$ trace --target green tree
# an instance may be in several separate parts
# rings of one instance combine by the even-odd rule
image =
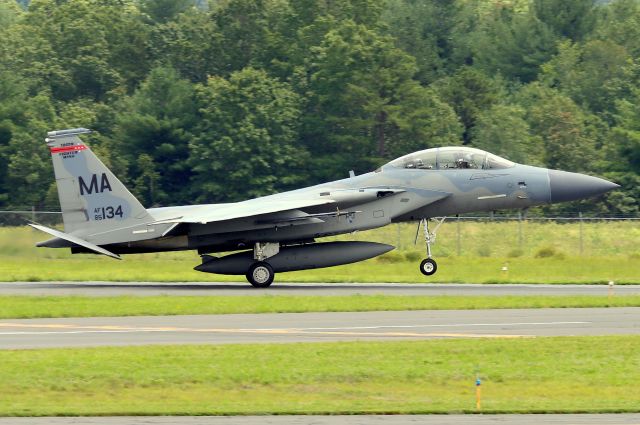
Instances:
[[[471,67],[463,67],[458,72],[451,76],[439,80],[435,85],[437,91],[441,98],[452,106],[459,117],[464,127],[463,138],[465,145],[471,141],[471,135],[479,114],[493,105],[504,95],[501,85],[496,81],[490,78],[481,71]]]
[[[224,57],[223,51],[229,48],[224,46],[222,36],[218,30],[217,25],[208,12],[192,8],[177,16],[175,19],[154,27],[151,39],[152,56],[157,59],[157,63],[172,67],[178,71],[181,76],[193,82],[206,82],[208,75],[222,74]]]
[[[131,180],[136,183],[145,182],[145,187],[136,191],[142,196],[142,201],[148,205],[188,200],[186,182],[191,178],[191,172],[187,162],[189,156],[188,143],[190,137],[189,132],[196,123],[197,112],[194,103],[194,89],[190,82],[180,79],[174,69],[159,67],[152,70],[148,77],[134,94],[119,105],[120,110],[115,119],[116,124],[113,139],[114,146],[126,162]],[[153,177],[157,173],[161,173],[159,178]],[[154,183],[152,188],[149,183]]]
[[[635,88],[630,99],[621,99],[616,102],[615,124],[612,130],[612,139],[618,151],[617,161],[614,161],[616,171],[632,171],[640,175],[640,88]]]
[[[640,56],[640,2],[637,0],[617,0],[612,2],[605,8],[603,8],[603,18],[598,21],[598,26],[595,32],[595,37],[612,42],[624,47],[630,56],[637,58]]]
[[[289,2],[285,0],[230,0],[213,11],[212,17],[218,29],[221,39],[222,48],[217,62],[221,74],[226,76],[233,72],[248,67],[267,69],[275,63],[281,67],[288,68],[283,62],[288,60],[287,52],[290,48],[291,40],[287,40],[282,33],[282,26],[291,15]]]
[[[277,10],[287,11],[278,16],[279,25],[273,25],[279,35],[279,45],[278,56],[272,52],[271,73],[285,79],[296,73],[304,74],[313,58],[312,51],[322,44],[327,34],[341,26],[343,22],[348,21],[361,25],[373,30],[378,30],[381,26],[380,18],[384,8],[384,3],[378,0],[344,0],[340,1],[326,0],[300,0],[298,1],[289,1],[288,9],[281,7]],[[275,65],[280,66],[280,70],[276,69]]]
[[[598,161],[597,147],[598,137],[594,123],[597,119],[585,112],[568,97],[553,89],[547,88],[537,83],[533,83],[524,88],[515,97],[527,112],[525,118],[531,129],[532,133],[542,138],[543,158],[544,164],[550,168],[581,172],[593,171]]]
[[[308,80],[305,88],[308,101],[303,124],[303,140],[313,154],[327,156],[315,164],[317,168],[312,171],[314,180],[322,180],[342,174],[350,168],[359,171],[369,171],[390,155],[406,149],[409,145],[418,143],[424,145],[432,142],[420,138],[431,130],[435,134],[445,133],[444,140],[451,141],[459,139],[459,126],[449,107],[438,99],[432,91],[425,90],[412,78],[416,71],[415,63],[410,56],[395,46],[392,38],[380,35],[364,26],[351,21],[344,21],[335,29],[326,34],[321,44],[312,50],[311,66],[307,70]],[[435,123],[426,117],[429,113],[445,119],[430,130],[418,129],[419,124]]]
[[[598,14],[597,9],[598,0],[533,0],[531,7],[536,17],[558,35],[576,41],[581,40],[589,36],[595,28]]]
[[[496,9],[482,19],[476,31],[471,34],[471,50],[473,54],[473,63],[489,75],[499,74],[510,80],[518,80],[525,83],[533,81],[537,78],[540,65],[546,62],[555,54],[557,38],[551,31],[530,12],[522,12],[497,5]]]
[[[158,192],[160,179],[160,174],[153,159],[150,155],[144,153],[139,155],[136,161],[137,168],[141,171],[135,180],[135,190],[134,191],[138,198],[147,202],[147,205],[151,206],[155,205],[155,201],[159,197],[155,194]]]
[[[296,145],[300,112],[300,97],[294,93],[288,85],[271,78],[263,71],[247,68],[234,73],[227,79],[220,77],[210,77],[206,84],[196,86],[196,95],[199,112],[199,120],[193,132],[194,136],[190,143],[190,157],[189,162],[194,174],[191,180],[193,191],[193,200],[198,202],[235,201],[292,188],[301,183],[304,176],[303,167],[308,165],[308,158],[304,148]]]
[[[311,25],[318,19],[325,20],[328,18],[335,22],[339,22],[349,20],[362,25],[372,28],[379,25],[379,21],[385,7],[384,2],[377,0],[344,0],[340,1],[328,0],[298,0],[290,2],[293,13],[292,20],[295,28],[303,28]]]
[[[529,124],[525,118],[525,109],[518,105],[500,103],[494,105],[490,108],[478,113],[476,125],[472,132],[472,145],[520,163],[531,165],[542,165],[543,156],[540,147],[542,143],[541,138],[532,134]]]
[[[443,76],[455,50],[456,32],[461,30],[460,25],[463,3],[453,0],[446,1],[432,0],[389,0],[383,18],[388,27],[388,31],[396,40],[397,45],[415,58],[418,69],[416,77],[424,84],[430,83]]]
[[[195,7],[195,0],[140,0],[140,8],[142,12],[147,14],[154,22],[163,23],[175,19],[177,15],[184,12],[190,8]]]
[[[7,193],[9,188],[6,186],[9,163],[9,145],[15,133],[21,130],[28,122],[25,112],[27,104],[26,100],[27,94],[26,86],[15,76],[7,72],[0,72],[0,206],[9,200]]]
[[[632,59],[623,47],[610,41],[593,40],[582,44],[572,44],[568,41],[559,44],[559,52],[557,56],[542,66],[543,72],[541,79],[549,85],[558,89],[569,96],[577,103],[581,105],[587,105],[592,111],[609,115],[615,108],[615,101],[625,97],[629,91],[634,79],[634,68]]]
[[[0,0],[0,28],[6,28],[16,22],[23,12],[19,5],[16,1],[12,0]]]
[[[29,99],[25,105],[24,116],[25,121],[23,127],[14,129],[9,142],[5,149],[5,154],[9,161],[4,186],[10,206],[24,207],[35,206],[39,208],[43,207],[47,192],[51,186],[55,184],[49,151],[43,141],[47,131],[51,129],[50,124],[56,122],[56,115],[51,101],[46,95],[42,94]]]
[[[108,95],[132,89],[148,70],[147,44],[148,30],[140,18],[140,14],[132,0],[124,2],[117,0],[80,0],[58,4],[55,0],[34,0],[19,23],[13,25],[7,35],[12,54],[8,56],[8,67],[15,72],[19,72],[31,79],[34,91],[49,89],[55,99],[66,101],[81,97],[90,97],[97,100],[105,100]]]
[[[589,205],[594,209],[599,213],[605,216],[613,214],[621,214],[633,217],[637,217],[640,212],[640,174],[633,172],[610,172],[603,174],[604,178],[617,183],[622,187],[607,194],[603,201],[599,202],[595,205]]]
[[[401,89],[399,96],[403,99],[400,103],[389,108],[390,112],[389,118],[391,139],[388,144],[386,158],[398,157],[414,151],[435,147],[457,145],[462,144],[462,137],[463,127],[453,108],[437,96],[434,90],[413,84],[409,84]]]
[[[480,147],[520,161],[579,171],[605,173],[625,185],[636,185],[640,163],[638,128],[640,65],[640,2],[636,0],[442,0],[175,0],[33,0],[27,9],[10,0],[0,2],[0,205],[43,205],[56,199],[49,154],[41,140],[49,130],[74,127],[89,127],[96,131],[84,137],[104,162],[148,205],[238,199],[346,176],[347,170],[368,171],[392,157],[423,148],[462,143]],[[637,211],[637,193],[628,188],[611,194],[593,210]]]

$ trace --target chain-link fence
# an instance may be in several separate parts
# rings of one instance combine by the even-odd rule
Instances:
[[[640,259],[640,217],[628,216],[589,217],[578,212],[560,217],[547,217],[519,212],[506,212],[497,214],[449,217],[438,231],[433,253],[438,256],[506,257],[535,256],[572,256],[576,255],[592,257],[611,256],[629,256]],[[394,244],[400,252],[416,251],[416,255],[424,249],[423,229],[417,232],[417,223],[402,223],[364,232],[338,236],[342,240],[366,240]],[[26,225],[30,221],[54,226],[63,224],[60,211],[16,210],[0,211],[0,227],[17,227]]]
[[[0,211],[0,227],[17,226],[21,226],[31,222],[52,225],[62,224],[62,214],[58,211],[42,211],[35,208],[26,209],[18,209],[4,210]]]
[[[638,244],[640,237],[640,219],[636,217],[600,217],[596,218],[578,217],[473,217],[450,217],[439,229],[434,251],[440,256],[507,257],[518,257],[522,256],[541,257],[585,256],[594,257],[628,255],[637,256],[640,260],[640,248]],[[417,232],[416,225],[403,224],[396,227],[395,243],[399,250],[423,250],[424,242],[422,231]]]

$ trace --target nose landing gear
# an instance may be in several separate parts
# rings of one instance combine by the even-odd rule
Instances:
[[[429,231],[429,219],[421,219],[418,225],[414,244],[418,242],[417,241],[421,225],[424,225],[424,236],[426,244],[427,258],[422,260],[420,264],[420,272],[426,276],[430,276],[436,273],[437,269],[437,262],[432,258],[431,249],[431,244],[435,243],[436,239],[436,232],[445,220],[446,216],[441,218],[432,218],[437,223],[433,231]]]

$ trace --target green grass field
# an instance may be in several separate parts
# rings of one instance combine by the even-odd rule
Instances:
[[[612,280],[619,284],[640,283],[640,252],[636,242],[640,239],[640,223],[628,222],[584,223],[582,227],[582,255],[580,255],[580,224],[492,222],[476,223],[454,221],[442,227],[434,252],[439,264],[438,274],[430,278],[423,277],[417,270],[418,261],[424,256],[421,245],[413,246],[415,227],[408,225],[394,225],[372,231],[340,236],[340,240],[369,240],[395,244],[399,249],[381,257],[356,264],[330,268],[278,274],[276,282],[453,282],[476,283],[605,283]],[[201,261],[195,251],[125,256],[125,261],[117,261],[103,257],[90,255],[71,255],[67,249],[34,248],[35,242],[46,239],[46,235],[28,228],[0,228],[0,280],[10,281],[78,280],[145,281],[242,281],[244,277],[204,274],[191,269]],[[521,229],[523,243],[519,244]],[[506,264],[509,271],[501,271]]]
[[[640,364],[640,336],[623,337],[572,337],[523,339],[439,340],[412,342],[369,342],[253,345],[116,347],[83,349],[19,350],[0,350],[0,415],[199,415],[212,414],[371,413],[470,412],[475,410],[475,378],[482,377],[483,412],[640,412],[640,393],[637,389]]]
[[[0,297],[0,319],[21,318],[86,317],[154,315],[229,314],[252,313],[280,313],[366,311],[440,310],[529,308],[610,307],[640,307],[640,296],[611,297],[605,296],[501,296],[497,297],[483,296],[401,296],[368,295],[340,296],[272,296],[266,295],[249,297],[235,296],[213,296],[209,297],[167,296],[134,297],[130,296],[108,297],[70,297],[54,296],[50,297],[10,296]],[[603,287],[603,295],[607,291]]]
[[[418,261],[389,261],[384,257],[350,265],[329,268],[277,274],[275,284],[282,282],[391,282],[424,283],[452,282],[463,283],[572,283],[602,284],[612,280],[617,284],[640,284],[640,259],[618,256],[602,258],[578,257],[556,258],[503,258],[449,257],[438,259],[438,274],[428,278],[418,272]],[[217,282],[244,281],[244,276],[227,276],[201,273],[191,269],[200,262],[196,254],[184,254],[184,258],[173,258],[174,254],[147,254],[139,256],[127,256],[123,262],[96,256],[79,256],[56,259],[13,257],[0,257],[0,281],[104,281]],[[505,264],[509,267],[507,272],[500,271]]]

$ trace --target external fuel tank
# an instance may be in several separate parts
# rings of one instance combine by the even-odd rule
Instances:
[[[352,263],[375,257],[393,250],[395,246],[379,243],[371,242],[350,241],[346,242],[338,242],[316,243],[281,247],[279,253],[265,260],[270,264],[275,272],[281,272],[321,268]],[[220,258],[208,255],[202,255],[202,263],[194,268],[196,271],[230,275],[245,275],[248,269],[255,261],[252,250],[232,254]]]

